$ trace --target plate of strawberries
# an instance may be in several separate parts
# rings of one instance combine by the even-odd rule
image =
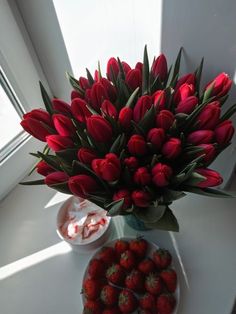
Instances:
[[[91,259],[85,271],[82,287],[82,295],[84,308],[82,314],[126,314],[130,313],[149,314],[176,314],[179,301],[180,290],[176,272],[173,263],[172,256],[168,250],[159,247],[155,244],[146,240],[142,236],[137,238],[124,238],[116,239],[108,243],[97,251]]]

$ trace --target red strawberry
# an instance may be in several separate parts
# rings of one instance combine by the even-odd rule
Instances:
[[[84,307],[83,312],[83,314],[102,314],[102,306],[100,302],[98,301],[89,300],[85,303]]]
[[[100,296],[101,299],[104,304],[108,306],[116,305],[117,304],[119,291],[118,289],[110,285],[105,285],[102,289]]]
[[[122,313],[132,313],[137,307],[137,301],[134,295],[130,290],[124,289],[123,289],[119,295],[119,308]]]
[[[145,257],[148,246],[148,242],[144,239],[140,237],[141,238],[134,239],[130,241],[129,245],[129,249],[137,255],[137,257],[142,258],[144,258]]]
[[[140,292],[144,291],[144,275],[138,270],[133,269],[126,277],[125,282],[125,284],[127,288],[132,290],[135,292]]]
[[[120,310],[118,308],[114,307],[110,308],[108,308],[104,310],[103,310],[102,314],[121,314]]]
[[[145,293],[139,300],[139,304],[142,309],[144,309],[148,310],[153,311],[155,307],[155,298],[152,294],[148,293]]]
[[[121,254],[120,261],[120,265],[124,267],[126,270],[130,270],[135,267],[136,262],[136,258],[133,252],[129,250],[126,250],[125,252]]]
[[[172,261],[172,257],[168,250],[162,249],[157,249],[153,254],[153,260],[157,268],[162,269],[166,268],[170,265]]]
[[[116,262],[116,255],[115,250],[111,247],[103,247],[100,252],[99,255],[99,257],[103,263],[104,262],[106,265],[110,265]]]
[[[89,264],[88,269],[88,273],[90,276],[90,277],[95,279],[97,278],[101,278],[105,273],[105,267],[104,263],[100,260],[96,259],[92,259]]]
[[[125,271],[122,266],[121,266],[118,264],[114,264],[108,268],[106,272],[106,276],[107,280],[114,284],[118,285],[122,285],[124,284],[125,276]]]
[[[154,273],[150,273],[146,278],[145,281],[145,285],[146,291],[154,295],[156,295],[160,294],[163,290],[163,284],[161,279],[158,275]]]
[[[92,279],[86,279],[83,284],[83,288],[82,290],[86,298],[90,300],[95,300],[99,297],[101,289],[101,284],[98,280]]]
[[[167,270],[163,270],[160,274],[160,276],[165,284],[169,292],[174,293],[176,289],[177,283],[177,276],[176,272],[172,269],[165,269]]]
[[[155,263],[149,258],[147,258],[143,260],[139,263],[138,268],[140,271],[146,275],[147,275],[151,272],[154,272],[155,270]]]
[[[156,307],[159,314],[169,314],[173,313],[174,307],[175,309],[176,301],[173,295],[169,294],[161,294],[158,298],[157,300]]]
[[[118,239],[115,243],[114,247],[118,257],[120,257],[120,255],[124,252],[129,249],[129,244],[128,242],[121,239]]]

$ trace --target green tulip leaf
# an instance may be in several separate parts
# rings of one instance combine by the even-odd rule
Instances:
[[[182,188],[184,191],[188,192],[205,196],[215,197],[224,198],[229,198],[236,197],[236,196],[230,194],[220,190],[209,188],[202,188],[187,186],[184,185]]]
[[[203,57],[199,66],[196,70],[195,72],[196,82],[196,89],[197,95],[199,95],[200,85],[201,78],[204,61],[204,59]]]
[[[41,82],[41,81],[39,82],[41,93],[41,95],[46,109],[49,114],[52,115],[53,113],[53,106],[50,98],[46,90]]]
[[[45,183],[44,179],[39,179],[41,180],[37,180],[29,181],[21,182],[18,184],[23,185],[44,185]]]
[[[169,203],[179,199],[185,196],[187,196],[185,195],[187,194],[182,191],[175,190],[169,189],[165,189],[163,195],[162,200],[163,198],[163,203]]]
[[[87,77],[90,85],[92,86],[94,84],[94,80],[89,70],[86,68]]]
[[[147,49],[147,45],[145,45],[143,58],[143,62],[142,79],[142,95],[149,94],[149,63]]]
[[[121,214],[123,205],[124,203],[124,199],[119,199],[121,200],[118,200],[114,202],[110,203],[111,204],[106,207],[108,211],[107,214],[107,216],[112,216],[110,217],[116,216],[120,214]]]
[[[53,155],[45,155],[42,153],[38,151],[37,154],[38,152],[38,154],[41,158],[43,160],[53,168],[58,171],[61,171],[60,163],[57,157]]]
[[[77,155],[78,149],[76,148],[77,149],[71,148],[62,150],[56,152],[56,156],[57,156],[69,163],[72,163],[74,159],[75,160],[77,159]]]
[[[84,91],[80,86],[78,82],[78,80],[77,80],[67,72],[68,73],[66,73],[70,83],[72,87],[82,95],[84,95]]]
[[[136,96],[137,96],[139,92],[139,88],[138,86],[130,96],[125,106],[126,107],[128,107],[133,108],[133,107],[135,104]]]
[[[205,177],[201,175],[196,172],[192,172],[192,173],[188,179],[184,182],[185,185],[192,186],[197,186],[197,184],[206,180],[206,177]]]
[[[153,105],[152,106],[147,112],[146,112],[144,116],[139,122],[139,126],[145,133],[153,127],[155,122],[155,117],[156,111]]]
[[[155,206],[150,206],[146,208],[138,208],[135,210],[135,214],[137,217],[139,219],[146,224],[147,223],[154,223],[161,219],[161,218],[165,212],[166,208],[166,205],[159,205]]]
[[[68,183],[66,182],[61,182],[63,183],[59,183],[51,185],[50,184],[50,188],[52,188],[62,193],[66,194],[70,194],[70,195],[72,194],[70,190],[69,191]]]
[[[177,56],[173,69],[171,76],[170,74],[168,81],[170,82],[170,83],[166,85],[173,87],[175,86],[178,79],[180,66],[181,59],[182,53],[183,48],[181,47]]]
[[[236,104],[233,105],[226,111],[222,117],[221,116],[220,122],[222,122],[229,119],[236,111]]]
[[[162,217],[158,221],[151,223],[145,223],[145,224],[147,228],[156,229],[154,228],[163,230],[179,232],[179,227],[178,222],[172,211],[171,211],[169,207],[166,207],[166,209]]]

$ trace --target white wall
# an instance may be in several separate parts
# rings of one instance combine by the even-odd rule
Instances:
[[[203,76],[203,87],[208,80],[210,80],[220,72],[227,72],[235,80],[229,101],[225,104],[224,109],[230,104],[236,103],[236,90],[235,86],[236,78],[236,0],[200,0],[196,1],[182,0],[175,1],[163,0],[162,21],[162,50],[168,57],[170,61],[173,61],[180,47],[184,47],[182,67],[184,71],[190,71],[195,69],[204,55],[205,61]],[[225,184],[235,164],[236,156],[236,135],[235,135],[231,146],[220,155],[212,167],[224,173]],[[236,128],[236,120],[234,116],[234,124]]]

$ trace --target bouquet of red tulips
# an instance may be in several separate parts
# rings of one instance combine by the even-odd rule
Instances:
[[[46,143],[44,151],[31,154],[39,159],[36,166],[37,172],[45,177],[41,180],[24,182],[23,184],[45,184],[59,191],[85,198],[106,209],[109,216],[133,214],[148,227],[178,231],[178,223],[169,206],[173,201],[182,197],[188,192],[212,196],[228,196],[223,192],[211,188],[222,183],[222,178],[219,173],[208,168],[212,161],[229,145],[234,132],[234,127],[229,119],[236,110],[236,105],[232,106],[222,115],[222,108],[232,83],[227,74],[221,73],[201,90],[200,83],[203,64],[203,60],[195,72],[179,77],[181,49],[173,66],[168,69],[166,58],[163,54],[154,60],[150,68],[146,46],[143,61],[136,64],[135,68],[131,68],[126,62],[113,58],[108,61],[106,77],[102,76],[100,66],[93,77],[87,69],[87,78],[81,76],[78,80],[68,75],[69,80],[73,88],[70,104],[56,98],[50,99],[44,87],[40,84],[42,96],[46,109],[37,109],[25,114],[21,123],[22,127],[37,139]]]

